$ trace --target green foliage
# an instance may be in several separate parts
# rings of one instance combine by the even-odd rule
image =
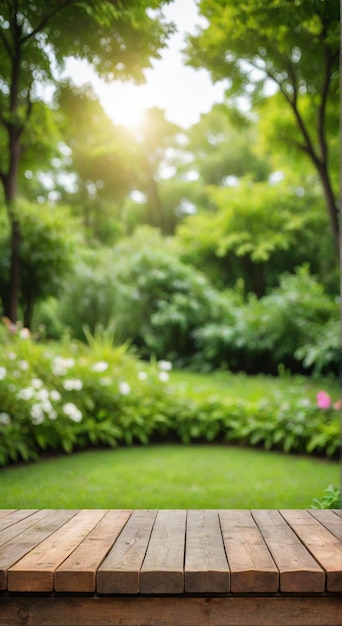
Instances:
[[[25,326],[30,326],[34,307],[37,302],[50,296],[57,295],[61,289],[63,280],[71,270],[76,246],[79,242],[78,229],[78,223],[72,219],[67,209],[62,207],[57,208],[53,206],[32,204],[20,198],[16,205],[16,215],[19,222],[22,236],[18,252],[20,263],[20,300],[22,307]],[[0,289],[4,303],[9,292],[9,261],[10,255],[8,227],[4,222],[0,229],[0,249],[4,267],[0,280]]]
[[[336,509],[341,507],[341,496],[340,489],[330,484],[324,491],[324,495],[320,498],[314,499],[311,508],[316,509]]]
[[[233,100],[242,95],[255,103],[263,99],[270,81],[281,96],[285,112],[290,111],[293,122],[285,127],[291,134],[281,133],[283,112],[279,110],[277,125],[278,138],[295,146],[298,152],[311,160],[324,190],[327,211],[336,245],[339,231],[335,192],[331,183],[331,163],[328,158],[330,138],[337,133],[330,134],[329,114],[338,112],[339,17],[339,2],[312,0],[299,0],[293,3],[286,0],[272,0],[266,3],[255,0],[238,4],[235,0],[200,0],[199,5],[200,14],[205,18],[205,25],[198,30],[196,34],[188,37],[189,44],[187,50],[189,63],[195,67],[206,67],[214,80],[229,79],[228,94]]]
[[[313,369],[315,373],[328,372],[338,373],[339,361],[339,344],[338,333],[339,303],[325,293],[321,284],[308,271],[306,266],[298,269],[295,275],[286,274],[281,277],[280,286],[259,300],[251,296],[246,303],[236,303],[232,309],[233,317],[230,323],[208,324],[196,330],[197,347],[202,356],[202,360],[210,363],[215,367],[227,367],[231,369],[243,369],[248,372],[264,371],[276,373],[281,363],[293,370],[298,369],[300,362],[303,367]]]
[[[91,250],[81,251],[79,261],[74,265],[71,280],[66,281],[62,299],[52,312],[52,317],[48,323],[56,327],[56,323],[59,319],[64,327],[69,329],[73,337],[84,340],[84,328],[88,327],[93,334],[99,324],[103,327],[111,326],[120,293],[116,281],[118,259],[111,250],[104,248],[97,251]],[[36,325],[45,320],[37,316]]]
[[[186,149],[193,157],[188,165],[183,166],[183,170],[198,171],[200,185],[210,185],[225,186],[229,177],[241,179],[246,176],[255,181],[261,181],[266,180],[271,172],[267,157],[256,152],[255,147],[258,142],[258,127],[255,121],[235,108],[221,104],[213,106],[210,112],[202,115],[199,122],[190,128],[187,133],[188,141]]]
[[[182,248],[182,258],[205,271],[216,285],[226,287],[235,287],[239,280],[243,280],[245,293],[254,292],[260,297],[269,289],[277,285],[280,275],[285,271],[292,272],[298,265],[309,262],[315,273],[321,272],[322,283],[326,280],[327,267],[321,265],[320,259],[322,236],[327,228],[326,217],[322,216],[320,199],[312,192],[301,195],[300,189],[292,186],[287,180],[273,185],[266,183],[252,183],[247,179],[233,188],[210,187],[207,192],[216,211],[198,213],[189,217],[178,227],[177,236]],[[334,259],[330,259],[330,264],[335,265]]]
[[[115,337],[111,331],[98,329],[95,336],[87,334],[89,343],[68,342],[49,346],[33,342],[27,335],[27,329],[11,327],[2,332],[2,354],[0,368],[0,463],[36,458],[42,451],[63,450],[68,453],[74,450],[99,445],[107,446],[130,445],[136,442],[147,445],[150,441],[176,439],[184,443],[199,442],[228,442],[293,452],[305,452],[336,457],[340,448],[340,412],[332,408],[320,410],[309,397],[298,395],[298,388],[289,391],[285,397],[266,398],[257,402],[212,395],[197,395],[195,391],[182,392],[176,385],[172,385],[172,364],[165,360],[149,364],[143,363],[127,351],[127,345],[115,345]]]
[[[203,274],[179,261],[172,247],[168,247],[167,242],[150,231],[144,229],[132,239],[117,246],[117,253],[121,260],[118,267],[116,280],[120,283],[120,298],[118,298],[115,320],[124,336],[129,338],[146,354],[154,354],[159,358],[166,358],[179,364],[190,361],[194,352],[194,331],[208,320],[217,321],[227,314],[225,302],[220,293],[211,287]]]

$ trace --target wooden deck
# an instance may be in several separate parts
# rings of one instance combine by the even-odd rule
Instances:
[[[330,626],[342,626],[342,511],[300,510],[133,510],[0,510],[0,626],[26,625],[31,626],[148,626]]]

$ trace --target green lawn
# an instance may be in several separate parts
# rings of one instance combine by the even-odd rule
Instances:
[[[194,396],[200,396],[215,395],[219,397],[228,397],[237,400],[241,398],[253,402],[257,402],[266,398],[272,399],[281,397],[284,402],[289,395],[300,398],[310,398],[315,404],[317,392],[323,389],[329,393],[333,399],[337,400],[340,396],[339,379],[332,378],[317,379],[300,375],[285,375],[277,377],[262,375],[249,376],[243,373],[235,374],[225,371],[218,371],[207,374],[203,374],[181,370],[172,370],[171,375],[171,382],[188,394]]]
[[[339,485],[339,463],[311,457],[288,455],[260,450],[218,445],[155,445],[146,447],[120,448],[116,450],[96,450],[83,452],[68,456],[53,457],[31,464],[8,467],[0,470],[0,499],[2,508],[304,508],[309,507],[313,499],[321,496],[324,489],[330,484]]]

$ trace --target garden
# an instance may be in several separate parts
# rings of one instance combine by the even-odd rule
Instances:
[[[190,124],[172,122],[165,110],[155,106],[146,109],[139,127],[116,122],[100,98],[97,81],[146,80],[145,71],[159,59],[177,28],[167,17],[168,0],[132,0],[127,7],[107,0],[58,3],[50,13],[43,2],[16,1],[16,12],[8,1],[0,9],[0,227],[0,481],[3,506],[10,507],[263,507],[336,507],[340,505],[339,462],[341,453],[340,224],[339,208],[340,150],[338,131],[340,112],[339,85],[340,7],[321,1],[266,3],[196,2],[199,24],[196,34],[184,33],[184,62],[225,85],[224,95]],[[80,82],[65,72],[69,63],[82,63],[90,82]]]
[[[169,360],[143,360],[125,343],[116,346],[115,333],[110,329],[98,329],[94,336],[87,331],[87,342],[41,343],[31,337],[28,329],[2,324],[2,364],[0,368],[0,447],[2,502],[5,507],[138,507],[144,508],[163,507],[257,507],[288,506],[338,506],[338,459],[340,447],[340,410],[337,381],[332,379],[321,389],[322,380],[284,373],[281,377],[236,375],[220,371],[208,375],[184,370],[174,370]]]

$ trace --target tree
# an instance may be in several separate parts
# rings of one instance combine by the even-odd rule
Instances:
[[[58,98],[58,116],[64,141],[70,150],[67,167],[64,166],[65,172],[75,176],[75,185],[71,193],[66,189],[59,191],[66,202],[71,205],[74,213],[81,216],[86,233],[86,238],[89,243],[112,245],[124,229],[124,209],[126,197],[134,187],[138,169],[135,144],[129,132],[125,127],[117,125],[106,115],[90,84],[78,88],[66,83],[60,86]],[[77,118],[77,125],[73,122]]]
[[[165,212],[160,192],[160,171],[165,160],[167,149],[177,144],[177,136],[181,131],[179,126],[169,121],[165,118],[164,111],[156,107],[146,109],[144,117],[136,132],[132,133],[136,145],[137,171],[137,188],[146,195],[147,223],[160,229],[165,232],[169,232],[168,223],[168,217]]]
[[[208,113],[201,115],[200,121],[189,129],[187,133],[188,139],[187,149],[193,157],[188,166],[199,173],[202,185],[209,185],[226,186],[229,177],[240,178],[248,175],[252,180],[259,181],[266,180],[271,171],[270,166],[266,159],[258,155],[255,151],[255,147],[258,140],[258,129],[255,121],[235,108],[216,103]]]
[[[110,80],[115,78],[143,80],[142,69],[150,65],[150,58],[158,56],[158,50],[163,47],[171,28],[146,9],[157,9],[169,0],[133,0],[123,3],[118,0],[95,0],[91,3],[85,0],[53,0],[49,1],[2,0],[0,14],[0,131],[5,137],[6,147],[0,162],[0,174],[11,231],[11,270],[9,306],[6,312],[12,321],[16,321],[20,270],[19,265],[20,228],[15,209],[19,171],[24,139],[30,124],[33,110],[37,102],[44,99],[44,89],[53,86],[58,80],[58,72],[67,57],[74,56],[87,60],[95,69],[98,74]]]
[[[63,281],[71,271],[75,256],[76,246],[80,247],[79,225],[77,221],[71,217],[68,210],[64,207],[56,207],[52,210],[42,210],[42,206],[36,203],[32,204],[20,198],[16,204],[16,209],[22,240],[19,252],[20,256],[20,290],[19,297],[23,312],[23,322],[25,327],[30,328],[35,305],[49,296],[58,296],[63,285]],[[9,293],[9,261],[10,255],[8,231],[9,225],[0,223],[0,255],[1,259],[0,288],[0,296],[6,311],[6,299]]]
[[[273,83],[295,120],[298,135],[286,138],[310,159],[318,174],[322,185],[332,231],[337,251],[339,247],[339,223],[336,199],[330,172],[328,130],[328,120],[332,109],[335,113],[338,100],[339,52],[339,3],[334,0],[269,0],[265,3],[261,0],[251,0],[239,3],[234,0],[201,0],[199,4],[200,13],[208,20],[208,25],[202,28],[197,35],[190,36],[187,51],[189,63],[195,67],[206,67],[214,80],[229,79],[228,95],[236,97],[243,95],[255,102],[266,95],[265,87]]]
[[[188,218],[178,227],[177,236],[183,251],[182,258],[205,272],[218,288],[236,287],[243,288],[245,293],[254,292],[259,298],[278,284],[279,276],[286,271],[294,271],[296,267],[304,263],[309,263],[312,271],[319,274],[327,281],[331,263],[329,255],[321,255],[325,245],[324,228],[324,217],[320,208],[320,203],[314,190],[301,196],[300,189],[284,181],[272,185],[267,182],[252,183],[247,178],[233,188],[208,187],[209,196],[216,210],[212,212],[201,212]]]

